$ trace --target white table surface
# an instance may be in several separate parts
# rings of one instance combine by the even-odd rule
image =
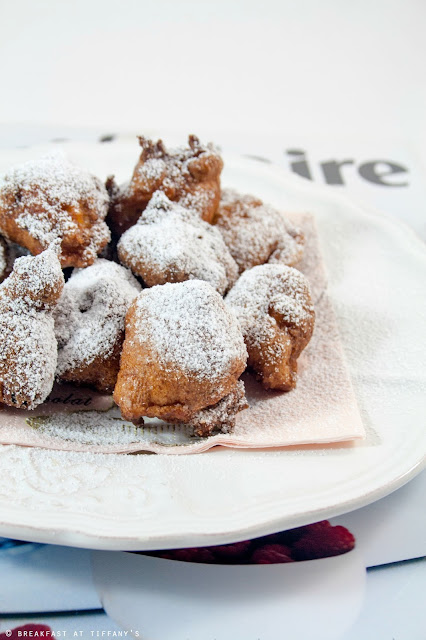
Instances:
[[[366,595],[364,604],[356,621],[340,640],[424,640],[424,631],[426,627],[426,613],[424,591],[426,576],[426,559],[371,569],[367,572]],[[76,614],[71,613],[59,616],[54,614],[4,617],[0,619],[0,633],[28,623],[48,624],[58,637],[60,632],[65,640],[75,637],[87,639],[94,638],[110,638],[119,637],[120,629],[107,615],[99,610]],[[170,635],[162,640],[173,640],[173,620],[170,622]],[[144,629],[134,630],[139,633],[139,638],[144,638]],[[281,637],[277,628],[277,639]],[[197,640],[195,637],[187,640]]]

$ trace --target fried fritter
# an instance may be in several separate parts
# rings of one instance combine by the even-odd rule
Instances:
[[[238,273],[237,265],[231,256],[218,230],[204,221],[194,212],[170,201],[164,193],[156,191],[147,208],[136,223],[122,235],[118,244],[118,255],[121,262],[127,266],[149,286],[195,279],[203,280],[210,283],[219,293],[224,294],[236,280]]]
[[[54,332],[53,310],[63,290],[64,279],[58,258],[53,251],[48,250],[35,257],[30,256],[16,259],[11,275],[0,285],[0,402],[15,408],[32,409],[44,401],[52,389],[57,360],[57,344]]]
[[[255,266],[267,263],[278,263],[290,266],[296,265],[303,253],[304,237],[302,231],[293,225],[282,213],[258,199],[249,195],[240,195],[236,191],[228,189],[222,192],[221,200],[213,222],[219,230],[232,256],[238,265],[240,273]]]
[[[120,407],[123,417],[136,423],[144,416],[156,417],[174,422],[191,420],[198,411],[216,404],[233,391],[241,374],[245,370],[247,354],[243,339],[234,314],[226,307],[221,297],[208,283],[197,280],[190,280],[182,283],[157,286],[142,291],[129,309],[126,319],[126,336],[123,348],[119,375],[114,393],[114,400]]]
[[[34,161],[27,162],[11,170],[0,183],[0,230],[9,240],[27,248],[34,256],[54,245],[60,247],[59,259],[62,267],[84,267],[93,263],[97,256],[110,240],[110,232],[104,220],[108,210],[109,197],[107,192],[99,179],[67,161],[62,153],[52,153]]]
[[[268,264],[255,267],[244,272],[227,296],[225,302],[236,313],[244,338],[248,353],[248,364],[256,373],[265,388],[276,389],[287,391],[295,388],[297,379],[297,359],[310,340],[314,327],[315,313],[311,298],[309,283],[302,273],[293,268],[277,264]]]
[[[130,305],[141,289],[139,284],[129,270],[115,263],[99,258],[92,266],[74,271],[65,285],[62,296],[54,312],[55,330],[59,348],[56,375],[59,380],[91,386],[101,392],[112,393],[118,374],[121,351],[124,338],[125,315]]]
[[[108,217],[108,223],[115,234],[120,235],[130,227],[136,223],[155,191],[160,190],[170,199],[197,212],[199,216],[208,222],[211,222],[220,200],[220,176],[223,166],[223,162],[218,152],[212,144],[202,145],[196,136],[190,134],[187,147],[167,150],[161,140],[155,141],[139,136],[139,141],[142,151],[130,182],[118,187],[112,178],[108,178],[107,185],[111,198],[111,205]]]

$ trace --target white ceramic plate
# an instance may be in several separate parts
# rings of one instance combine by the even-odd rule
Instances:
[[[314,211],[317,217],[324,256],[329,274],[329,291],[334,304],[357,399],[368,436],[362,443],[257,451],[215,449],[199,455],[185,456],[149,455],[128,456],[81,454],[4,446],[0,448],[0,535],[43,542],[108,549],[149,549],[224,543],[304,524],[359,508],[389,493],[411,479],[424,465],[426,442],[425,426],[426,334],[426,254],[424,245],[408,228],[380,214],[369,212],[328,190],[284,173],[280,168],[246,159],[225,156],[224,184],[253,193],[283,209]],[[67,144],[71,157],[103,177],[114,172],[121,180],[130,174],[138,153],[135,141],[121,140],[103,145]],[[0,153],[0,173],[12,164],[37,154],[40,150],[30,149]]]

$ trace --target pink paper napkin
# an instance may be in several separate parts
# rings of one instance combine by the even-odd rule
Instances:
[[[0,443],[56,449],[105,453],[127,453],[141,451],[174,454],[199,453],[218,445],[236,448],[269,448],[296,445],[324,444],[365,438],[365,433],[348,373],[334,312],[327,293],[327,284],[314,217],[309,214],[293,214],[291,219],[303,229],[306,239],[305,256],[298,268],[310,279],[316,314],[316,324],[312,339],[299,360],[299,377],[296,389],[288,393],[264,390],[250,373],[243,376],[249,408],[238,414],[235,432],[202,438],[193,436],[189,428],[167,424],[158,420],[149,420],[141,427],[136,427],[122,420],[110,397],[102,396],[88,389],[57,385],[49,397],[49,401],[31,411],[14,410],[2,406],[0,412]]]

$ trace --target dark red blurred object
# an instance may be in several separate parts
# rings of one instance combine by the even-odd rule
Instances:
[[[355,538],[344,526],[330,527],[324,530],[318,529],[309,530],[298,540],[294,544],[292,548],[293,557],[297,560],[307,560],[324,558],[343,554],[353,549],[355,545]]]
[[[345,527],[339,526],[333,527],[328,520],[324,520],[316,523],[246,541],[224,545],[184,549],[180,549],[146,553],[146,555],[189,562],[224,564],[263,564],[286,563],[298,561],[324,558],[342,554],[352,550],[355,545],[355,538]]]
[[[11,630],[6,632],[0,633],[0,640],[22,640],[22,638],[52,638],[52,630],[49,626],[41,624],[25,624],[27,625],[18,626]]]
[[[291,553],[290,547],[279,544],[267,544],[256,549],[253,553],[251,559],[251,564],[266,564],[285,563],[294,562]]]
[[[198,548],[189,548],[172,550],[153,554],[157,557],[187,562],[204,563],[215,563],[215,559],[213,554],[209,548],[200,547]]]
[[[233,559],[235,560],[240,559],[247,555],[251,546],[251,541],[247,540],[248,541],[242,541],[237,543],[233,543],[225,545],[218,545],[210,548],[214,555],[217,557],[225,559]]]

